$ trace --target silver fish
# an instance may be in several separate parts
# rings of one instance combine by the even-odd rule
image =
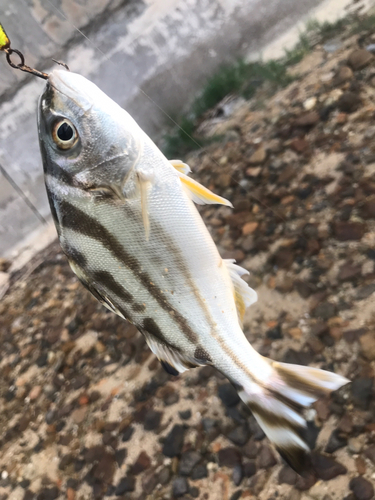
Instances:
[[[302,435],[307,425],[301,411],[321,396],[337,389],[350,381],[340,375],[315,368],[276,362],[259,355],[248,342],[242,330],[242,320],[246,307],[257,301],[257,295],[241,277],[246,271],[230,260],[222,259],[193,202],[231,204],[188,177],[189,167],[179,160],[169,161],[137,124],[132,117],[91,82],[79,75],[61,69],[52,71],[39,103],[38,122],[41,154],[43,161],[48,198],[62,248],[74,272],[91,293],[110,310],[134,324],[145,337],[150,348],[170,373],[176,374],[194,366],[212,365],[227,377],[237,389],[240,397],[249,407],[265,433],[281,454],[295,470],[301,471],[307,463],[309,448]]]

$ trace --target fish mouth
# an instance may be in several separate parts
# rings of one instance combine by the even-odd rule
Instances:
[[[58,93],[65,97],[69,100],[72,101],[77,108],[81,109],[83,113],[88,113],[94,105],[94,101],[85,90],[85,86],[83,84],[88,81],[79,75],[67,71],[58,69],[60,70],[54,70],[50,73],[45,92],[51,94],[50,101],[51,103]]]

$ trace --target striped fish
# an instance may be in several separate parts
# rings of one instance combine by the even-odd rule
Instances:
[[[230,202],[216,195],[189,177],[189,166],[178,160],[168,161],[130,115],[93,84],[82,76],[59,69],[52,72],[39,102],[38,119],[40,146],[43,161],[48,198],[62,248],[74,272],[87,289],[110,310],[137,326],[151,349],[169,373],[175,375],[195,366],[212,365],[227,377],[237,389],[240,397],[249,407],[265,433],[289,464],[297,471],[303,470],[310,449],[303,437],[306,424],[301,412],[319,397],[337,389],[349,381],[343,376],[314,368],[276,362],[259,355],[248,342],[242,331],[242,320],[246,308],[257,300],[257,295],[241,277],[246,271],[230,260],[222,259],[194,204],[215,203],[231,206]]]

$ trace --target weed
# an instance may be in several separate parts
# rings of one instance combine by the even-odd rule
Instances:
[[[163,151],[167,157],[180,157],[193,150],[212,142],[215,138],[208,139],[196,136],[196,130],[204,114],[220,102],[227,94],[236,94],[248,99],[254,96],[257,88],[265,82],[270,82],[272,90],[288,85],[294,78],[288,72],[288,68],[300,62],[312,49],[318,43],[322,43],[338,35],[347,30],[352,34],[368,30],[373,30],[375,26],[375,14],[361,17],[350,15],[332,23],[328,22],[321,23],[316,20],[310,20],[306,25],[305,31],[301,34],[297,43],[293,49],[287,50],[284,57],[279,60],[262,61],[247,63],[242,60],[238,60],[231,64],[219,68],[216,74],[209,78],[200,94],[194,101],[188,114],[177,120],[178,126],[173,132],[164,136],[164,142]]]

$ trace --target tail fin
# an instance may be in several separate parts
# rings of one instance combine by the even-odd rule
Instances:
[[[256,419],[267,436],[287,463],[297,472],[301,473],[307,465],[310,449],[303,437],[307,424],[302,414],[303,409],[309,406],[320,397],[338,389],[351,381],[334,373],[310,367],[276,362],[263,358],[268,367],[265,371],[266,378],[255,382],[253,381],[245,387],[239,388],[239,396],[248,405]]]

